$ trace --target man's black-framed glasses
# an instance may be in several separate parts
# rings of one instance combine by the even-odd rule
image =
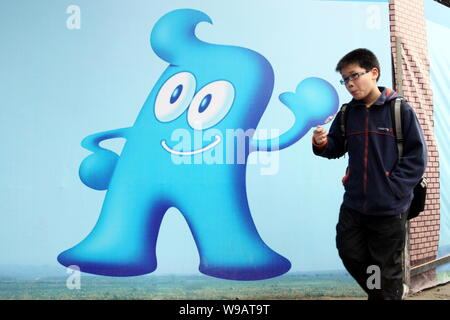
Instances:
[[[340,80],[340,83],[343,85],[348,83],[348,82],[352,80],[356,80],[361,76],[371,71],[369,70],[370,71],[365,71],[351,74],[351,75],[347,77]]]

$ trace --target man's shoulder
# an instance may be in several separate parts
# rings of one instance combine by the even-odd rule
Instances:
[[[384,107],[389,108],[393,107],[395,103],[396,100],[400,100],[401,111],[404,112],[408,112],[415,111],[414,109],[408,100],[404,97],[400,95],[397,95],[393,97],[385,102]]]
[[[398,98],[402,99],[401,100],[401,108],[402,112],[413,113],[415,113],[415,109],[413,107],[405,97],[399,96]]]

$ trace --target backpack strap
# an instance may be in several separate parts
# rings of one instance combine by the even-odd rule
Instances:
[[[343,104],[340,109],[341,112],[340,117],[340,124],[341,134],[344,140],[344,150],[347,150],[347,144],[346,131],[346,127],[347,115],[346,110],[348,106],[348,104]]]
[[[391,103],[391,116],[393,123],[393,128],[395,131],[396,140],[398,153],[398,160],[400,161],[401,158],[403,154],[403,143],[404,141],[402,127],[402,117],[401,104],[403,100],[402,98],[395,98]]]

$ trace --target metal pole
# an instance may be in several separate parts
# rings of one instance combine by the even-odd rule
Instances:
[[[448,255],[425,263],[424,264],[413,267],[410,271],[411,275],[414,276],[425,272],[436,268],[442,265],[450,263],[450,255]]]
[[[403,66],[401,38],[396,36],[396,45],[395,68],[395,78],[396,90],[399,95],[403,95]],[[409,236],[410,230],[410,224],[408,220],[406,223],[405,246],[402,254],[403,274],[403,282],[410,288],[410,256],[409,252],[410,242]]]

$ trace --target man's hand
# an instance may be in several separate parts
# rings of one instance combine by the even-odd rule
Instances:
[[[319,125],[316,128],[313,132],[313,134],[314,140],[317,145],[321,145],[325,143],[327,141],[327,137],[328,133],[326,129]]]

